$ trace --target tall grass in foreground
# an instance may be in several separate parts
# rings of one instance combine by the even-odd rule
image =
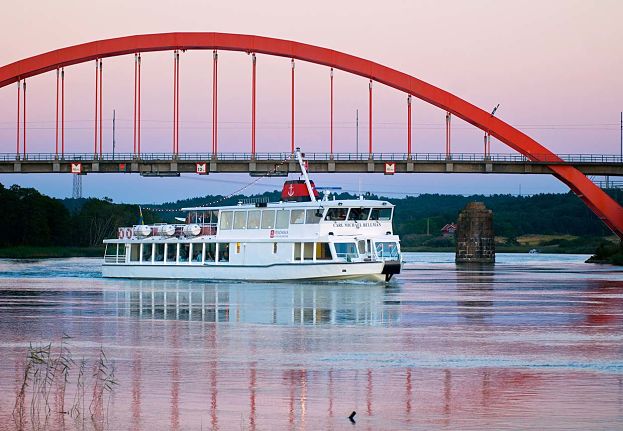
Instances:
[[[76,428],[81,429],[90,426],[97,430],[103,430],[107,424],[108,408],[116,382],[114,365],[107,357],[101,346],[92,364],[83,357],[77,363],[72,356],[69,336],[64,334],[57,348],[52,343],[37,346],[29,345],[20,384],[16,394],[13,417],[17,430],[44,430],[51,426],[64,429],[66,417],[72,419]],[[66,395],[74,395],[70,405],[66,400]]]

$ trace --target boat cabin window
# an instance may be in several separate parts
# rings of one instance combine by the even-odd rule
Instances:
[[[289,225],[290,211],[288,210],[278,210],[276,213],[276,219],[275,228],[278,229],[288,229]]]
[[[225,230],[230,230],[232,229],[233,221],[233,212],[231,211],[222,211],[221,214],[220,225],[220,229]]]
[[[330,248],[329,243],[316,243],[316,260],[331,260],[332,258],[331,252]]]
[[[177,248],[177,244],[168,243],[167,245],[166,243],[166,262],[169,263],[173,262],[174,263],[176,262]]]
[[[210,223],[216,225],[218,222],[218,211],[216,210],[212,210],[214,211],[210,211]]]
[[[370,212],[370,208],[351,208],[349,213],[348,220],[360,221],[364,221],[368,219],[368,216]]]
[[[221,262],[229,262],[229,248],[230,244],[228,243],[219,243],[218,246],[218,261]]]
[[[156,243],[155,246],[154,261],[157,262],[163,262],[164,260],[164,252],[165,244],[161,243]]]
[[[357,247],[355,243],[347,242],[349,243],[336,243],[334,244],[336,252],[336,256],[339,258],[349,259],[358,257]]]
[[[213,262],[215,261],[216,253],[216,243],[205,243],[205,261],[208,262]]]
[[[348,210],[347,208],[343,208],[339,207],[341,208],[329,208],[326,215],[325,220],[330,221],[342,221],[346,220],[347,216]]]
[[[246,228],[247,216],[247,211],[235,211],[234,214],[233,228],[236,229],[244,229]]]
[[[261,210],[249,210],[248,212],[247,225],[247,229],[260,229]]]
[[[201,263],[202,261],[203,244],[201,243],[191,243],[191,255],[192,257],[191,261],[195,263]]]
[[[294,244],[294,259],[295,261],[300,260],[302,260],[301,245],[301,243],[297,242],[295,243]]]
[[[360,240],[357,242],[358,248],[359,255],[360,254],[365,254],[366,252],[366,241],[364,240]]]
[[[309,209],[307,210],[306,211],[306,219],[305,223],[308,224],[315,224],[319,223],[322,218],[322,209]]]
[[[190,251],[190,243],[182,243],[181,245],[180,243],[179,254],[179,262],[187,262],[189,261]]]
[[[143,244],[142,247],[142,261],[145,262],[151,262],[152,258],[152,245],[154,244]]]
[[[297,209],[291,211],[290,223],[293,224],[303,224],[305,221],[305,210],[301,210]]]
[[[263,210],[262,213],[261,228],[264,229],[274,229],[275,227],[275,210]]]
[[[303,254],[304,260],[313,260],[314,245],[313,241],[308,243],[304,243],[303,250]]]
[[[388,259],[399,260],[399,256],[397,244],[394,242],[376,242],[375,247],[376,253],[378,257],[384,259]]]
[[[373,208],[371,211],[369,220],[375,220],[386,221],[391,220],[392,216],[392,208]]]
[[[133,262],[138,262],[140,257],[139,252],[140,254],[140,244],[131,244],[130,249],[130,261]]]

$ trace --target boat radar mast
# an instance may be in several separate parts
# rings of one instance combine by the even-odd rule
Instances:
[[[317,201],[311,184],[309,178],[305,164],[303,160],[301,152],[299,147],[296,147],[295,155],[299,163],[304,180],[312,203]]]

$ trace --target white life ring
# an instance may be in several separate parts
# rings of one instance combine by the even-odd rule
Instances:
[[[119,228],[118,231],[118,237],[119,239],[123,239],[125,235],[125,232],[123,228]]]
[[[126,236],[128,239],[132,238],[133,235],[132,228],[126,228],[125,230]]]

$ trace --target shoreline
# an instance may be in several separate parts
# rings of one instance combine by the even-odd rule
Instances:
[[[5,259],[33,259],[56,258],[81,257],[102,257],[104,252],[104,247],[69,247],[52,246],[48,247],[44,246],[18,246],[16,247],[4,247],[0,248],[0,258]],[[415,247],[403,247],[402,252],[445,253],[454,253],[455,247],[435,247],[417,246]],[[540,254],[585,254],[594,255],[594,250],[562,250],[557,247],[539,247],[538,249]],[[514,247],[497,247],[495,252],[502,253],[508,253],[527,254],[532,247],[512,246]]]
[[[81,257],[102,257],[104,252],[104,247],[74,247],[70,246],[66,247],[54,246],[17,246],[15,247],[4,247],[0,248],[0,258],[7,259],[33,259],[56,258]]]

